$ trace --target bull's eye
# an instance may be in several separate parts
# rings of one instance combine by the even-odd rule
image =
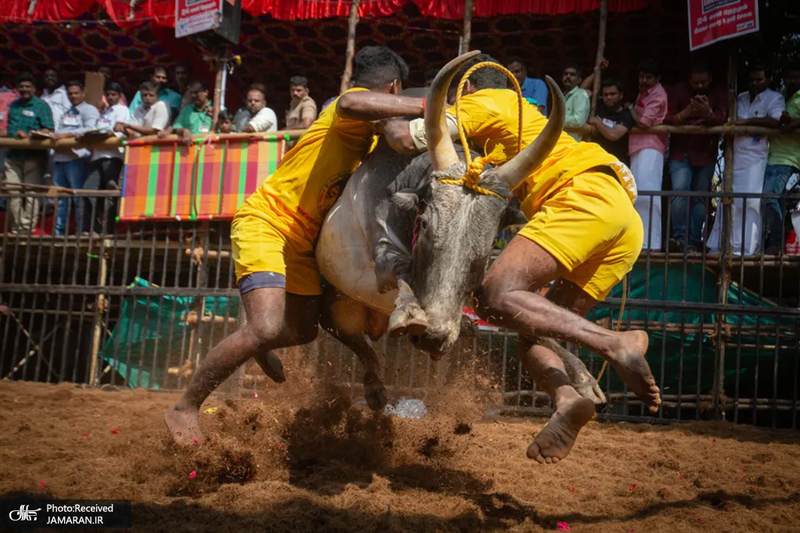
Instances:
[[[426,219],[422,218],[420,218],[419,226],[421,232],[425,232],[427,230],[428,224]]]

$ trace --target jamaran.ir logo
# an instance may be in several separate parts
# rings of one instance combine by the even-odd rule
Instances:
[[[31,505],[27,504],[21,504],[19,509],[12,509],[9,513],[9,519],[14,522],[23,521],[36,521],[38,517],[38,512],[40,512],[42,508],[34,509],[30,509]]]

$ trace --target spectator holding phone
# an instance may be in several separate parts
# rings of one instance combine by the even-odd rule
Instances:
[[[727,109],[727,99],[725,89],[718,86],[714,87],[712,75],[705,63],[694,62],[688,81],[677,85],[668,93],[668,111],[664,124],[715,126],[725,124]],[[673,191],[710,192],[719,145],[719,135],[711,134],[675,135],[671,136],[669,167]],[[704,245],[704,230],[710,198],[677,196],[671,198],[671,233],[668,245],[669,252],[683,252],[693,250],[701,250]]]

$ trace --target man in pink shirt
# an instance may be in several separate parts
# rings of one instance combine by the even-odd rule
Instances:
[[[666,150],[667,136],[664,132],[651,134],[630,134],[629,139],[629,152],[631,160],[631,169],[640,192],[634,206],[642,219],[644,228],[644,247],[656,250],[661,249],[661,197],[642,194],[642,191],[662,191],[664,156]],[[639,64],[639,94],[631,111],[634,122],[640,128],[647,128],[664,123],[668,108],[668,100],[666,92],[660,83],[660,69],[658,63],[651,58]]]
[[[19,96],[15,88],[10,88],[7,86],[0,87],[0,137],[7,137],[8,119],[9,109],[12,102],[18,98]],[[0,149],[0,176],[4,175],[4,163],[7,152],[7,149]]]

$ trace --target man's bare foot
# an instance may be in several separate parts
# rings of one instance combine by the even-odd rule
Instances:
[[[198,410],[184,409],[177,409],[177,403],[176,406],[171,407],[165,415],[165,422],[176,444],[180,446],[187,446],[202,443],[202,434],[199,428],[199,414]]]
[[[645,404],[651,413],[657,413],[661,402],[658,388],[648,363],[645,358],[645,354],[649,345],[649,339],[646,332],[637,330],[622,332],[622,349],[613,355],[609,362],[622,379]]]
[[[527,450],[527,456],[542,464],[555,464],[566,457],[574,444],[580,430],[594,415],[595,409],[592,400],[581,397],[573,389],[568,397],[559,401],[557,409],[543,429],[538,433]]]

